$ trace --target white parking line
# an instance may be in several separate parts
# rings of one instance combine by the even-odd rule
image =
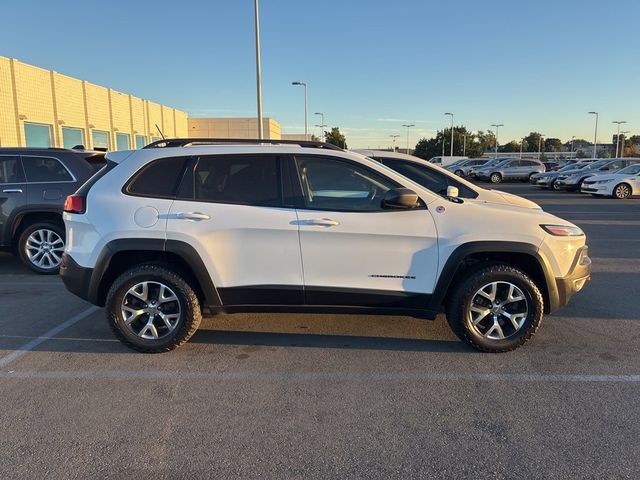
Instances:
[[[580,374],[507,373],[498,374],[468,373],[449,373],[353,372],[293,372],[271,373],[249,372],[187,372],[165,371],[13,371],[9,372],[0,372],[0,379],[92,379],[96,380],[109,379],[121,380],[125,379],[147,380],[170,379],[220,382],[229,381],[239,381],[272,382],[276,381],[305,382],[326,381],[347,382],[474,382],[493,383],[497,382],[510,383],[640,383],[640,375]]]
[[[48,331],[42,335],[23,345],[12,352],[0,358],[0,368],[4,367],[18,358],[54,336],[58,333],[87,317],[98,310],[100,309],[96,306],[92,306],[75,315]]]

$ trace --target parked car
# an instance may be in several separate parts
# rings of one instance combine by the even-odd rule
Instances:
[[[492,167],[484,167],[476,171],[476,176],[479,180],[488,181],[492,183],[500,183],[506,180],[529,180],[531,176],[537,174],[546,172],[543,164],[537,160],[517,159],[510,159]]]
[[[468,160],[464,160],[459,163],[445,167],[449,171],[453,172],[456,176],[464,177],[468,176],[470,169],[474,167],[480,167],[485,164],[490,160],[486,159],[470,159]]]
[[[438,156],[430,158],[429,162],[443,167],[448,166],[459,161],[469,159],[465,156]]]
[[[569,175],[575,173],[593,163],[596,160],[588,159],[581,162],[567,165],[554,172],[548,172],[532,175],[530,178],[530,183],[541,188],[548,188],[556,191],[561,189],[557,182],[558,178],[564,175]]]
[[[455,187],[457,191],[457,196],[461,198],[474,199],[486,202],[516,205],[527,208],[540,208],[537,204],[525,198],[505,192],[485,189],[465,180],[438,166],[427,162],[417,157],[396,152],[369,150],[354,150],[354,152],[364,155],[381,163],[435,193],[444,197],[448,195],[449,187]]]
[[[583,181],[581,191],[584,193],[589,193],[596,196],[606,196],[621,199],[625,199],[640,196],[640,163],[634,163],[612,174],[603,173],[592,176]]]
[[[542,162],[545,167],[545,171],[548,172],[555,171],[562,167],[560,163],[552,162]]]
[[[471,178],[477,178],[477,172],[484,169],[499,165],[508,160],[513,160],[513,158],[494,158],[486,160],[486,162],[480,165],[472,167],[468,170],[468,176]]]
[[[639,160],[627,159],[604,159],[592,163],[585,168],[571,174],[566,173],[558,177],[557,183],[560,188],[569,191],[578,191],[581,189],[583,181],[593,175],[604,172],[612,173],[638,161]]]
[[[434,318],[444,305],[449,324],[461,339],[479,350],[493,352],[509,351],[525,343],[538,330],[544,313],[558,310],[585,285],[591,270],[584,233],[572,223],[537,209],[439,195],[372,159],[324,143],[275,140],[205,140],[167,139],[133,152],[108,152],[108,165],[67,199],[64,217],[69,241],[62,259],[61,276],[68,290],[94,304],[105,306],[110,326],[120,340],[143,353],[168,351],[186,342],[198,328],[203,311],[261,311],[372,312]]]
[[[60,261],[65,245],[65,232],[62,217],[63,204],[67,195],[73,193],[105,163],[103,153],[55,148],[14,148],[2,147],[0,153],[0,248],[14,251],[27,267],[39,274],[54,274],[58,272]]]

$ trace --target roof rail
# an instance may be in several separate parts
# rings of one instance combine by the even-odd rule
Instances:
[[[171,139],[162,139],[151,143],[142,148],[148,149],[153,148],[184,147],[194,145],[223,145],[227,144],[244,145],[248,144],[253,145],[269,144],[278,145],[297,145],[304,148],[313,148],[344,151],[340,147],[328,143],[317,141],[278,140],[276,139],[242,139],[220,138],[175,138]]]

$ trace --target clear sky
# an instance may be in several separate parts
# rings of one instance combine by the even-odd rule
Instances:
[[[294,79],[309,83],[309,112],[324,112],[327,124],[342,128],[351,147],[390,146],[389,135],[400,134],[399,142],[407,141],[402,123],[415,123],[410,143],[450,123],[444,112],[454,112],[456,122],[472,130],[487,129],[493,122],[506,124],[500,131],[501,144],[534,131],[566,140],[573,136],[593,139],[593,118],[586,113],[592,109],[600,112],[599,142],[609,141],[615,130],[612,120],[627,120],[627,129],[640,134],[640,34],[640,0],[453,0],[260,0],[264,113],[282,123],[284,133],[303,132],[303,90],[289,85]],[[253,0],[152,1],[130,0],[1,0],[0,54],[179,108],[194,116],[254,116],[256,111]],[[310,116],[311,132],[320,119]]]

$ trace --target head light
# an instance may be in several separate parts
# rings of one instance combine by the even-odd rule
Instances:
[[[567,237],[568,236],[583,236],[584,232],[579,228],[575,226],[557,225],[552,225],[540,224],[541,228],[551,235]]]

